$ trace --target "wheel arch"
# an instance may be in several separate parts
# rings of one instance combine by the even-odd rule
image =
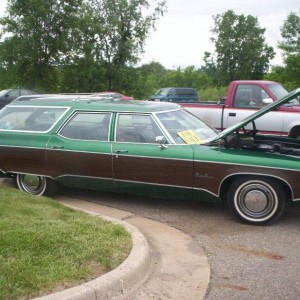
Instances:
[[[242,176],[245,177],[251,177],[255,176],[262,179],[265,178],[271,179],[282,186],[283,189],[286,196],[286,200],[287,202],[292,200],[293,198],[293,192],[291,187],[288,182],[281,178],[273,175],[268,174],[254,173],[235,173],[237,174],[232,174],[223,179],[223,180],[220,185],[219,192],[219,196],[224,203],[227,203],[228,197],[227,198],[229,188],[234,181]]]
[[[290,130],[288,136],[292,138],[300,138],[300,124],[293,126]]]

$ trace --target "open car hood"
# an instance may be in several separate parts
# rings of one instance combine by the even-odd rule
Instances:
[[[279,100],[275,101],[272,103],[267,105],[251,115],[240,122],[230,127],[229,127],[218,134],[217,136],[210,139],[209,142],[213,142],[232,134],[242,128],[246,126],[250,123],[254,121],[263,115],[273,110],[295,98],[299,96],[300,96],[300,88],[298,88],[290,93],[286,96]]]

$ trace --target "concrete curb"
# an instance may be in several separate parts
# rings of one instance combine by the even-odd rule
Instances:
[[[38,300],[84,300],[121,299],[125,297],[125,295],[133,290],[145,280],[149,271],[151,263],[151,257],[150,248],[146,239],[142,233],[135,227],[123,221],[100,215],[84,210],[86,212],[93,215],[96,215],[115,224],[120,224],[131,234],[133,243],[131,252],[125,261],[115,269],[93,280],[71,288],[45,296],[34,299]],[[78,209],[78,208],[70,206],[73,208]]]

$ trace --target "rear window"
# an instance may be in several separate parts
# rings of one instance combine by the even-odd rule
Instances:
[[[49,130],[62,116],[66,112],[67,108],[61,107],[17,107],[9,106],[11,107],[6,107],[0,111],[0,130],[9,131],[16,131],[39,132],[44,132]]]

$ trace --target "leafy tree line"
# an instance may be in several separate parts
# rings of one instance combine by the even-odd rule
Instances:
[[[165,0],[153,0],[151,8],[148,0],[27,0],[8,0],[6,17],[0,19],[1,33],[0,53],[1,85],[20,85],[47,92],[70,91],[96,91],[105,89],[126,90],[128,85],[127,78],[128,66],[135,64],[139,57],[150,29],[154,27],[156,21],[165,12]]]
[[[214,24],[211,30],[212,35],[211,40],[215,47],[214,53],[205,52],[203,59],[204,65],[199,68],[191,66],[170,71],[156,61],[137,67],[146,40],[158,19],[163,16],[166,10],[166,2],[162,0],[154,0],[151,7],[148,0],[27,0],[8,0],[7,15],[0,19],[1,32],[0,51],[0,88],[22,86],[41,92],[90,92],[114,90],[133,96],[137,99],[145,99],[159,88],[167,86],[189,86],[199,90],[202,99],[212,99],[224,95],[229,81],[239,79],[269,79],[281,82],[291,89],[300,86],[300,12],[289,14],[281,29],[282,40],[278,45],[284,54],[284,66],[272,66],[270,71],[270,62],[275,54],[274,49],[267,45],[264,37],[265,29],[261,28],[256,17],[249,15],[237,15],[231,10],[213,17]]]

